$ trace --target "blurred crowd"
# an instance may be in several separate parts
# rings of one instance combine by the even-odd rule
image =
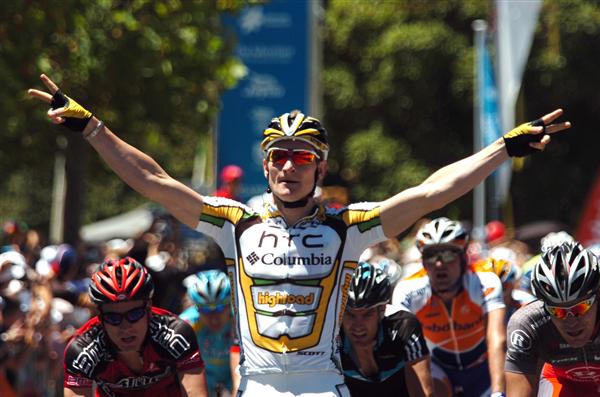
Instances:
[[[65,244],[49,244],[41,232],[29,228],[22,222],[10,220],[3,223],[0,253],[0,397],[47,397],[62,396],[63,354],[66,343],[75,331],[95,314],[87,294],[90,275],[105,258],[133,257],[149,269],[157,286],[153,304],[179,315],[189,306],[183,279],[201,270],[215,269],[224,270],[222,254],[209,240],[182,226],[170,216],[162,214],[155,216],[152,226],[135,238],[117,238],[97,243],[83,242],[76,246]],[[511,298],[515,309],[534,298],[530,295],[529,276],[537,255],[547,246],[573,239],[566,231],[554,231],[528,243],[514,239],[512,231],[498,220],[486,224],[485,239],[471,241],[468,250],[469,262],[480,270],[495,271],[502,281],[509,310]],[[400,239],[392,239],[367,249],[360,260],[383,266],[393,282],[421,270],[420,253],[415,244],[415,234],[428,219],[423,219],[415,224],[412,230]],[[592,247],[599,254],[599,244]]]
[[[100,242],[82,242],[75,246],[68,244],[49,244],[42,232],[27,227],[25,223],[13,220],[3,221],[0,249],[0,397],[51,397],[63,395],[63,353],[66,343],[76,330],[95,314],[88,296],[89,277],[104,259],[131,256],[147,267],[152,275],[157,288],[153,299],[154,305],[179,314],[186,308],[184,278],[203,269],[224,269],[221,253],[215,245],[181,225],[168,215],[156,215],[150,228],[134,238],[117,238]]]

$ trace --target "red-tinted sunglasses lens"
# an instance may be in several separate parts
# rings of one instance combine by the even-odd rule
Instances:
[[[275,164],[280,165],[284,165],[288,159],[292,160],[293,164],[298,165],[306,165],[314,162],[317,157],[315,153],[309,151],[303,150],[292,150],[274,149],[269,151],[269,155],[268,159]]]
[[[583,315],[589,311],[595,301],[594,297],[569,307],[562,307],[552,306],[546,305],[548,312],[554,317],[558,319],[565,319],[570,316],[575,317],[579,317]]]
[[[314,153],[306,151],[296,151],[294,152],[293,153],[292,160],[294,164],[299,165],[306,165],[311,163],[314,162],[317,156]]]

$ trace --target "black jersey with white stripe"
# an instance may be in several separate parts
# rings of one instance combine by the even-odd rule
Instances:
[[[374,354],[379,370],[375,376],[367,377],[361,373],[353,357],[352,346],[348,338],[341,332],[342,344],[342,364],[345,380],[353,396],[377,395],[379,397],[408,395],[405,380],[405,368],[407,364],[418,360],[430,354],[419,322],[414,314],[403,309],[384,318],[380,324]]]

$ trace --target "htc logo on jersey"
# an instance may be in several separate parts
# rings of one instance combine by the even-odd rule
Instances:
[[[299,240],[303,247],[310,248],[324,248],[323,238],[323,234],[300,234],[278,235],[264,231],[263,232],[258,243],[258,248],[263,248],[263,243],[265,246],[265,248],[277,248],[280,242],[280,239],[287,240],[287,246],[291,248],[293,239]]]
[[[258,292],[258,304],[266,304],[270,306],[268,307],[273,307],[278,304],[302,304],[309,305],[314,302],[314,292],[307,295],[296,295],[284,293],[277,292],[274,294],[267,292]]]

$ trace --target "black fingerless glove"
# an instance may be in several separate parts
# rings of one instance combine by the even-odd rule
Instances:
[[[529,144],[533,142],[541,142],[545,132],[545,126],[542,119],[537,119],[537,120],[519,125],[504,135],[503,137],[508,154],[512,157],[523,157],[532,153],[540,151],[540,150],[530,146]],[[541,133],[532,133],[532,127],[538,127],[542,126],[544,129]]]
[[[65,114],[62,116],[65,120],[63,124],[66,127],[77,132],[82,132],[85,128],[92,117],[92,113],[84,108],[74,100],[65,95],[59,90],[53,95],[51,103],[51,109],[55,109],[64,107],[66,110]]]

